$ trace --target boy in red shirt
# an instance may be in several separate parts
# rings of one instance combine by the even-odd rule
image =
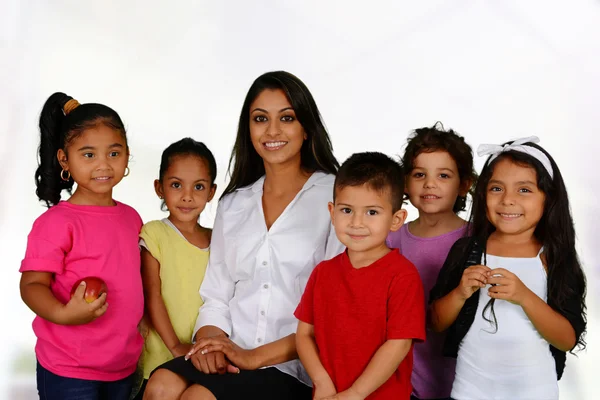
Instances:
[[[332,259],[322,262],[314,269],[295,314],[299,321],[296,339],[298,355],[314,383],[314,399],[409,399],[411,393],[412,341],[425,339],[425,316],[423,287],[417,269],[395,249],[389,249],[385,243],[389,231],[395,231],[403,225],[407,212],[401,209],[404,190],[404,176],[401,166],[384,154],[371,152],[354,154],[339,168],[334,187],[334,203],[328,203],[337,238],[347,247],[346,251]]]

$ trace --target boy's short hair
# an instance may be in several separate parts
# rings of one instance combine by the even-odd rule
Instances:
[[[367,185],[372,189],[381,192],[388,190],[390,194],[393,214],[402,208],[405,182],[403,170],[400,164],[385,154],[377,152],[363,152],[351,155],[341,166],[337,173],[334,186],[333,198],[335,203],[337,191],[341,190],[346,187]]]

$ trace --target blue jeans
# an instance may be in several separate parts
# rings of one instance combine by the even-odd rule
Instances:
[[[41,400],[128,400],[132,391],[133,375],[118,381],[107,382],[63,377],[55,374],[47,370],[38,363],[36,372],[38,392]]]

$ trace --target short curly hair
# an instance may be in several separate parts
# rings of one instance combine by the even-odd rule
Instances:
[[[465,142],[464,138],[451,129],[445,130],[441,122],[438,122],[431,127],[425,127],[414,130],[408,141],[402,160],[402,164],[405,175],[407,176],[412,172],[416,158],[422,153],[426,153],[438,151],[445,151],[453,158],[457,166],[461,185],[468,181],[472,182],[469,188],[470,193],[477,179],[477,175],[474,169],[473,152],[469,144]],[[452,210],[456,213],[466,210],[466,202],[467,196],[458,196]],[[403,200],[408,200],[408,196],[405,192]]]

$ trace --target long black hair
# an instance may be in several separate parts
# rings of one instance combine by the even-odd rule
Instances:
[[[118,131],[126,139],[126,132],[122,120],[116,112],[105,105],[91,103],[79,105],[75,102],[75,106],[65,107],[69,101],[73,105],[73,98],[63,93],[58,92],[51,95],[46,101],[42,109],[39,122],[40,136],[40,144],[38,150],[38,167],[35,172],[36,194],[40,201],[44,201],[47,207],[58,204],[61,198],[62,189],[71,193],[74,182],[70,176],[68,180],[61,179],[62,169],[58,161],[57,153],[60,148],[67,153],[67,147],[70,142],[86,130],[102,124]]]
[[[503,152],[490,162],[491,155],[486,162],[479,177],[475,190],[471,216],[472,232],[474,238],[479,238],[484,245],[490,235],[496,230],[487,217],[487,186],[493,174],[495,167],[500,160],[507,159],[519,165],[535,168],[537,176],[537,186],[545,195],[544,209],[543,214],[534,231],[534,237],[542,244],[548,270],[547,303],[553,308],[559,311],[564,315],[570,312],[566,309],[567,302],[577,300],[582,315],[576,318],[582,322],[584,329],[586,322],[586,306],[585,302],[586,288],[586,279],[577,254],[575,244],[576,236],[566,188],[563,178],[557,165],[549,153],[539,146],[533,143],[523,144],[538,149],[546,155],[551,163],[553,174],[552,178],[541,162],[531,155],[522,152],[511,150]],[[483,310],[483,317],[497,327],[497,322],[493,309],[494,299],[491,299]],[[576,345],[582,349],[586,347],[583,333],[577,339]],[[485,317],[486,309],[491,309],[493,321]]]
[[[306,134],[307,138],[303,143],[301,150],[301,167],[307,171],[322,171],[335,174],[340,165],[333,154],[331,142],[314,99],[307,87],[301,80],[292,74],[284,71],[275,71],[263,74],[256,79],[251,86],[244,101],[240,115],[236,140],[231,154],[228,171],[231,178],[221,197],[233,192],[237,189],[252,184],[265,174],[265,170],[263,161],[254,148],[250,136],[250,107],[253,101],[266,89],[279,89],[284,92]]]

